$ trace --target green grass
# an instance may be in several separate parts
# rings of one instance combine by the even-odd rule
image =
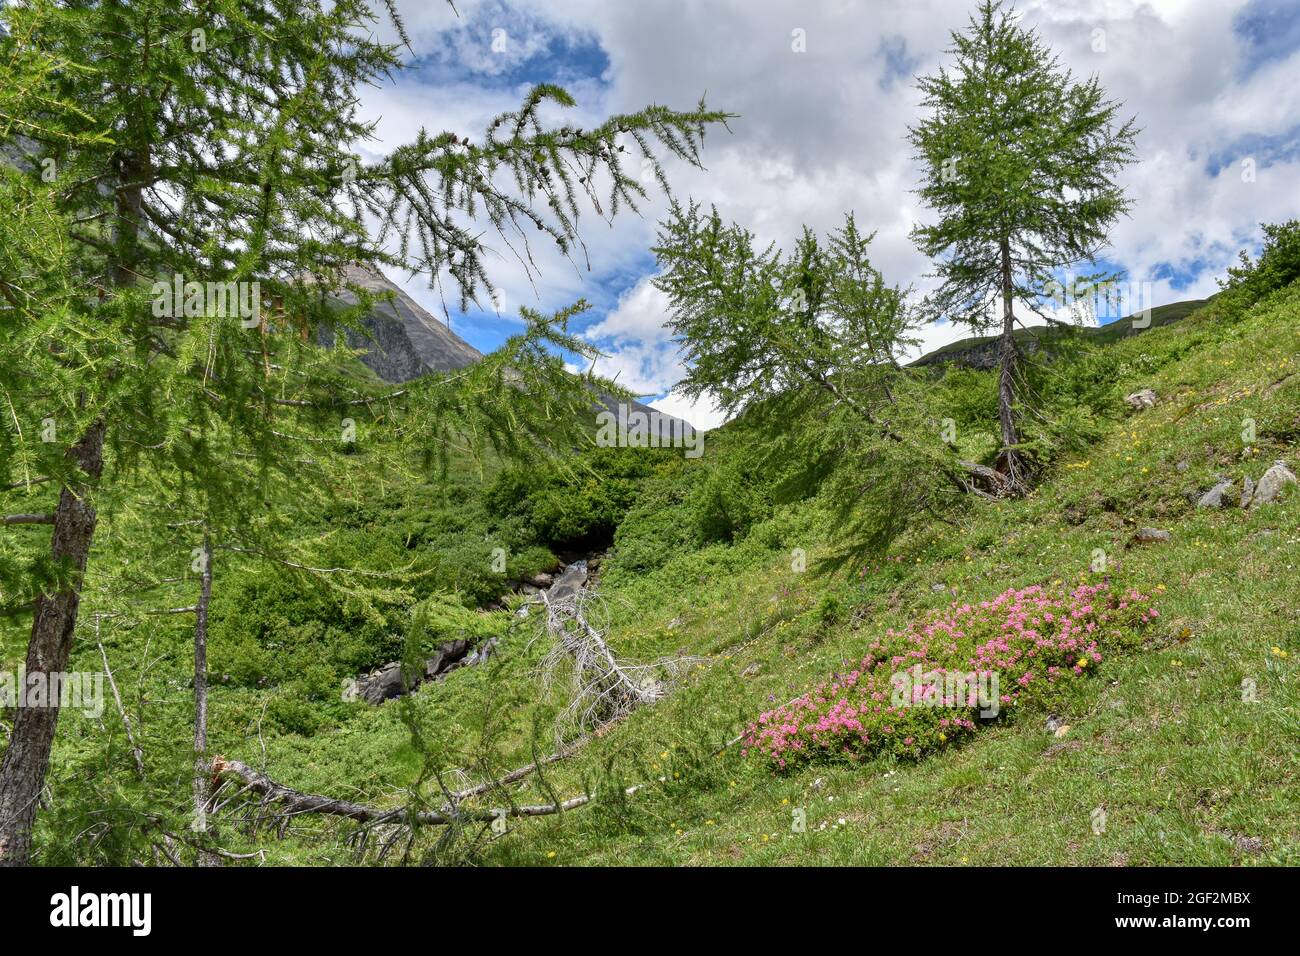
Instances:
[[[1058,461],[1026,500],[975,504],[949,524],[922,524],[894,543],[889,558],[845,579],[792,569],[793,549],[807,550],[810,569],[835,541],[829,507],[816,498],[778,507],[736,542],[682,544],[652,570],[632,573],[610,558],[601,592],[611,612],[613,648],[631,661],[685,652],[702,659],[669,697],[609,728],[575,755],[513,789],[514,803],[537,803],[594,789],[596,802],[563,815],[517,821],[476,856],[484,864],[593,865],[768,864],[1107,865],[1300,863],[1300,688],[1300,492],[1258,511],[1197,512],[1193,497],[1222,477],[1257,478],[1276,457],[1296,465],[1300,423],[1300,289],[1293,286],[1234,324],[1210,308],[1106,345],[1113,375],[1101,438],[1080,454]],[[1107,659],[1073,688],[1056,713],[1070,728],[1060,737],[1046,730],[1047,712],[1029,708],[981,728],[972,740],[912,762],[889,758],[815,765],[781,777],[727,743],[758,713],[797,695],[861,653],[873,636],[954,600],[977,600],[1032,583],[1096,579],[1089,565],[1100,547],[1114,582],[1150,593],[1161,615],[1142,649]],[[265,710],[277,690],[218,687],[214,692],[214,748],[302,789],[397,807],[413,795],[439,802],[409,728],[419,727],[425,746],[453,786],[481,777],[480,759],[498,774],[550,749],[548,727],[563,695],[542,693],[536,669],[545,644],[521,623],[508,631],[497,659],[376,709],[357,704],[337,726],[309,737],[265,729]],[[180,628],[158,637],[149,674],[122,663],[150,698],[143,723],[158,745],[183,734],[188,690],[183,681],[187,634]],[[355,859],[339,839],[351,825],[299,818],[283,839],[229,830],[231,849],[265,848],[272,862],[331,863]],[[103,738],[92,722],[71,714],[59,731],[63,778],[92,772]],[[689,505],[664,494],[661,514],[632,514],[620,531],[620,549],[685,524]],[[1130,413],[1122,396],[1140,387],[1155,388],[1160,404],[1146,412]],[[1168,529],[1173,540],[1144,548],[1131,540],[1144,525]],[[1258,436],[1248,451],[1240,436],[1246,418]],[[806,815],[806,833],[791,829],[796,809]],[[1105,832],[1093,833],[1096,809],[1106,811]],[[1246,679],[1255,682],[1256,702],[1242,700]],[[499,794],[471,805],[486,808],[504,803]]]
[[[1128,389],[1149,384],[1163,399],[1157,408],[1118,420],[1102,443],[1059,468],[1030,499],[976,510],[956,534],[918,534],[903,546],[900,576],[861,590],[862,620],[822,630],[815,622],[815,595],[831,583],[797,577],[776,562],[737,577],[693,599],[693,650],[711,650],[713,660],[692,688],[628,722],[552,782],[562,793],[611,754],[635,755],[669,780],[631,798],[622,812],[579,810],[564,818],[523,824],[489,853],[489,861],[582,864],[1067,864],[1112,865],[1300,863],[1296,741],[1300,730],[1300,493],[1259,511],[1196,512],[1184,492],[1208,487],[1215,475],[1258,477],[1267,463],[1280,456],[1294,463],[1300,374],[1300,291],[1293,290],[1237,327],[1221,327],[1212,313],[1115,346],[1153,359],[1151,373],[1114,384],[1116,402]],[[753,713],[785,700],[859,652],[869,635],[951,598],[929,589],[940,582],[965,599],[990,597],[1007,586],[1090,576],[1089,555],[1098,546],[1110,552],[1115,578],[1153,593],[1163,617],[1144,651],[1106,661],[1078,687],[1062,715],[1070,729],[1060,738],[1045,729],[1045,713],[1024,712],[967,744],[919,761],[829,765],[778,778],[732,748],[716,759],[705,755],[739,728],[733,711]],[[1148,523],[1172,530],[1171,543],[1145,548],[1128,546],[1134,528]],[[1259,423],[1255,452],[1243,458],[1239,422],[1249,416]],[[764,630],[729,647],[723,635],[752,635],[753,608],[771,608]],[[793,809],[806,812],[807,833],[792,832]],[[1107,815],[1103,834],[1094,834],[1092,813],[1100,806]],[[1255,681],[1257,702],[1243,701],[1244,679]],[[755,662],[760,674],[747,682],[737,675]]]
[[[1095,343],[1109,344],[1131,335],[1177,322],[1203,308],[1210,300],[1186,300],[1152,308],[1148,327],[1135,329],[1133,325],[1135,316],[1128,316],[1098,327],[1080,327],[1079,331]],[[935,365],[955,360],[972,349],[996,341],[997,335],[965,337],[926,354],[914,364]],[[1036,342],[1042,338],[1046,327],[1042,325],[1015,329],[1013,335],[1022,346],[1030,342]]]

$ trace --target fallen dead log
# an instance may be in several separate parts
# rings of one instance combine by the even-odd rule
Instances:
[[[494,780],[490,780],[456,792],[451,796],[458,801],[482,794],[518,781],[529,775],[542,766],[546,766],[560,761],[573,754],[587,742],[587,738],[581,738],[561,748],[556,752],[531,763],[513,770]]]
[[[316,813],[345,818],[361,823],[395,823],[410,819],[426,825],[446,825],[458,822],[491,822],[502,817],[536,817],[550,815],[581,807],[594,799],[592,794],[584,794],[552,804],[527,805],[487,810],[459,810],[452,812],[418,811],[412,815],[406,808],[380,809],[340,799],[299,791],[279,783],[239,761],[216,757],[211,764],[214,777],[230,776],[242,782],[246,791],[260,794],[265,801],[282,805],[291,813]],[[632,795],[644,785],[626,788],[625,795]]]
[[[6,516],[0,516],[0,525],[53,525],[55,521],[55,514],[18,514]]]
[[[1012,479],[990,467],[973,462],[962,460],[958,464],[974,478],[970,480],[962,479],[966,489],[986,499],[991,500],[1014,496],[1020,488]],[[988,485],[987,491],[976,486],[973,479],[980,479]]]
[[[559,598],[545,592],[541,595],[546,614],[545,629],[555,643],[542,661],[543,688],[549,689],[567,670],[570,700],[556,723],[557,738],[563,738],[571,727],[586,735],[623,718],[639,707],[652,704],[663,698],[680,675],[700,660],[693,657],[663,658],[647,664],[632,664],[617,659],[606,641],[609,625],[600,598],[581,586]],[[605,618],[594,623],[593,615]]]

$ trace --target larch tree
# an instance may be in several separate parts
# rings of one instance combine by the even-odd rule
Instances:
[[[710,398],[729,416],[743,416],[761,460],[773,472],[786,475],[791,491],[818,487],[839,510],[844,547],[834,564],[882,550],[917,516],[936,513],[983,482],[999,486],[990,469],[959,459],[934,437],[938,429],[924,404],[925,373],[904,367],[900,360],[916,343],[916,319],[905,289],[889,284],[868,257],[872,234],[861,232],[852,213],[824,240],[806,228],[789,252],[757,243],[751,231],[737,224],[724,224],[717,211],[674,202],[659,231],[656,253],[661,272],[654,284],[670,299],[669,323],[688,366],[678,390],[692,399]]]
[[[241,490],[223,463],[241,455],[255,475],[305,481],[305,459],[341,452],[340,422],[363,422],[398,397],[370,395],[343,371],[350,352],[316,345],[320,325],[356,322],[369,300],[341,315],[328,300],[351,266],[409,268],[468,307],[494,292],[485,263],[493,236],[531,270],[530,243],[542,238],[570,256],[580,244],[576,221],[587,200],[606,218],[644,198],[643,165],[665,186],[662,156],[697,164],[704,129],[727,118],[703,105],[681,112],[656,105],[585,129],[544,122],[543,113],[574,101],[558,86],[539,85],[475,141],[459,132],[421,133],[374,162],[359,156],[375,125],[359,113],[360,90],[401,68],[400,47],[374,39],[376,15],[364,0],[129,0],[36,0],[0,8],[0,144],[7,159],[0,177],[0,208],[15,214],[0,223],[0,364],[6,432],[0,439],[0,489],[19,484],[42,510],[4,523],[49,527],[49,545],[0,553],[4,602],[31,616],[27,676],[61,674],[68,665],[101,496],[135,466],[172,470],[208,488],[212,523],[237,520],[239,495],[256,511],[257,482]],[[528,313],[528,328],[494,363],[404,390],[406,438],[429,450],[460,424],[507,443],[543,441],[563,410],[580,410],[591,395],[567,376],[553,349],[582,346],[564,328],[571,310],[550,319]],[[57,702],[18,709],[0,770],[0,864],[26,864],[58,719]],[[399,35],[406,36],[390,4],[383,4]]]
[[[936,261],[937,290],[928,298],[929,316],[966,324],[979,333],[995,329],[998,336],[998,406],[1000,450],[996,467],[1015,494],[1027,489],[1032,467],[1022,447],[1022,397],[1015,332],[1017,302],[1042,315],[1042,302],[1059,283],[1058,272],[1094,261],[1107,243],[1111,225],[1131,207],[1115,178],[1134,158],[1135,124],[1118,120],[1119,105],[1108,99],[1096,77],[1078,83],[1034,30],[1026,28],[1000,0],[982,0],[965,33],[952,33],[951,65],[918,80],[928,115],[910,131],[910,140],[926,173],[918,195],[939,216],[936,222],[915,227],[912,238],[922,252]],[[1107,286],[1114,275],[1082,275],[1074,287],[1084,290]]]

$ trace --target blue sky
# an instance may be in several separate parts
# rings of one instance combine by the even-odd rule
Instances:
[[[927,264],[907,239],[913,223],[928,217],[910,192],[919,174],[903,136],[920,112],[911,78],[940,64],[950,31],[963,27],[974,0],[854,0],[812,5],[794,0],[645,0],[620,4],[602,0],[460,0],[458,17],[433,0],[398,0],[412,38],[411,66],[362,104],[380,120],[378,154],[424,127],[477,137],[493,115],[514,107],[532,83],[559,82],[580,104],[564,121],[582,124],[654,102],[687,109],[706,91],[711,104],[740,114],[731,131],[705,141],[705,171],[669,163],[669,176],[678,195],[717,204],[724,217],[744,223],[764,239],[787,244],[805,223],[824,233],[850,211],[878,234],[872,256],[891,281],[925,290]],[[1017,7],[1079,75],[1095,74],[1142,127],[1138,163],[1124,176],[1134,213],[1115,228],[1103,265],[1149,284],[1155,304],[1208,295],[1240,249],[1257,243],[1259,222],[1300,217],[1300,3],[1295,0],[1020,0]],[[520,305],[551,312],[583,296],[594,306],[578,328],[609,355],[598,368],[701,426],[717,422],[707,403],[690,405],[670,393],[683,368],[663,324],[665,303],[650,283],[656,267],[649,249],[666,202],[657,196],[640,217],[625,215],[609,226],[592,213],[582,221],[588,256],[568,263],[538,242],[539,275],[532,281],[503,256],[492,274],[503,294],[502,314],[452,314],[453,329],[485,352],[519,329]],[[923,332],[926,351],[964,334],[939,323]],[[439,299],[419,278],[403,283],[411,294],[433,308]]]

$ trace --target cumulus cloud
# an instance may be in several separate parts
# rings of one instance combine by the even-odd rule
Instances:
[[[786,0],[715,0],[705,5],[666,0],[616,3],[605,0],[470,0],[459,4],[459,20],[425,0],[402,0],[418,68],[368,98],[364,107],[381,117],[381,148],[395,145],[421,125],[475,134],[492,115],[516,105],[529,80],[557,76],[566,51],[596,47],[604,55],[566,80],[580,100],[579,123],[654,102],[689,108],[706,91],[711,104],[739,114],[727,132],[706,139],[704,171],[669,163],[669,178],[678,194],[713,204],[767,241],[789,244],[804,224],[827,232],[851,209],[861,226],[877,231],[872,258],[891,281],[927,290],[929,265],[907,238],[913,224],[928,217],[911,192],[920,176],[904,137],[920,111],[911,76],[933,70],[944,59],[950,31],[965,27],[972,0],[843,0],[822,5]],[[1079,76],[1094,75],[1140,124],[1139,160],[1123,177],[1135,209],[1115,230],[1105,259],[1152,286],[1156,303],[1207,295],[1241,248],[1258,240],[1258,223],[1300,216],[1299,158],[1294,147],[1300,127],[1300,32],[1293,18],[1279,24],[1280,0],[1022,0],[1017,7]],[[583,295],[596,305],[587,336],[611,353],[599,366],[633,389],[662,396],[683,372],[663,322],[666,304],[647,282],[656,265],[648,252],[666,203],[657,197],[642,212],[605,225],[592,215],[586,225],[587,255],[569,263],[539,245],[540,278],[531,283],[503,254],[497,272],[507,313],[522,303],[553,310]],[[923,330],[927,350],[969,333],[942,322]],[[711,413],[672,397],[664,401],[698,425]],[[505,56],[491,50],[494,28],[504,29],[513,45]],[[407,288],[427,302],[428,290]]]

